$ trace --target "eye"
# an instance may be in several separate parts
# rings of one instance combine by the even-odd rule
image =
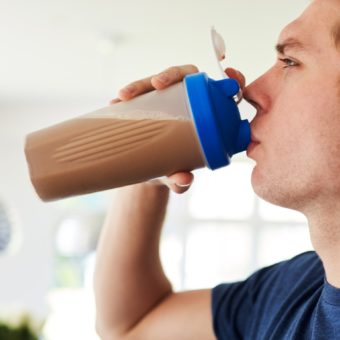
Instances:
[[[289,58],[280,58],[279,60],[284,64],[283,68],[288,68],[296,66],[298,66],[298,63],[293,60]]]

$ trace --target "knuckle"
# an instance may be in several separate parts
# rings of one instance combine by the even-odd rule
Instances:
[[[135,92],[139,92],[144,90],[147,86],[148,84],[146,80],[142,79],[140,80],[138,80],[131,83],[126,87],[128,87],[132,89],[134,89]]]
[[[179,66],[172,66],[165,70],[165,73],[170,76],[176,78],[180,77],[181,71]]]
[[[140,86],[142,86],[144,88],[149,88],[151,83],[151,82],[150,78],[147,78],[140,81]]]
[[[159,74],[159,75],[163,75],[175,80],[182,79],[184,75],[192,73],[196,73],[200,71],[198,69],[195,65],[191,64],[187,64],[189,65],[176,66],[172,66],[166,69]]]

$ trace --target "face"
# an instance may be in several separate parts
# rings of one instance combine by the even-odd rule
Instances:
[[[248,149],[248,156],[257,162],[252,174],[252,185],[257,194],[272,203],[299,210],[305,213],[315,204],[325,204],[332,199],[339,199],[340,193],[340,53],[336,48],[330,32],[340,14],[340,2],[336,0],[315,0],[299,18],[284,28],[279,37],[277,61],[272,68],[245,89],[245,97],[258,111],[251,124],[253,142]]]

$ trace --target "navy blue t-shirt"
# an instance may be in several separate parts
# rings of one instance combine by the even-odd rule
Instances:
[[[279,340],[283,339],[296,340],[327,340],[340,339],[340,289],[331,286],[326,280],[322,262],[315,252],[306,252],[291,259],[265,268],[258,271],[244,281],[230,284],[222,284],[214,288],[212,292],[212,300],[213,322],[215,334],[219,340],[235,340],[239,339],[256,340]]]

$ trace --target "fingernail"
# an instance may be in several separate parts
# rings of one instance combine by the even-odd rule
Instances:
[[[124,93],[132,94],[136,91],[136,87],[134,85],[130,85],[126,87],[121,90],[121,92],[126,92]]]
[[[187,184],[183,184],[175,183],[176,185],[177,186],[181,188],[185,188],[190,186],[191,184],[192,183]]]
[[[113,105],[120,102],[121,100],[118,98],[114,98],[116,99],[113,99],[110,101],[110,105]]]

